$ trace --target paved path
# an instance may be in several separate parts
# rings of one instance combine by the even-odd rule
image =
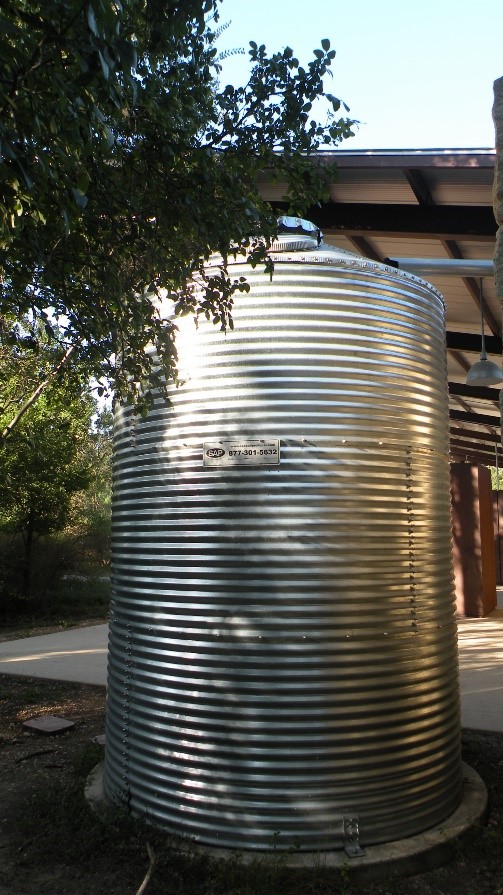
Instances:
[[[56,633],[0,643],[0,673],[46,678],[65,681],[73,681],[91,684],[106,685],[108,624],[61,631]]]
[[[479,619],[463,619],[458,624],[458,635],[462,720],[462,726],[478,729],[503,732],[503,609],[499,608],[487,618]]]
[[[0,643],[0,673],[21,675],[101,685],[106,685],[107,645],[108,625],[99,625],[94,627],[66,630],[53,634]],[[462,725],[469,728],[503,732],[503,608],[499,608],[486,619],[462,619],[458,626],[459,642]]]

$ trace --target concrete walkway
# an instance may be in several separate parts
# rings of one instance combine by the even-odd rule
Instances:
[[[462,726],[476,729],[503,732],[503,588],[498,588],[498,609],[486,619],[460,619],[458,626]],[[79,682],[106,686],[108,625],[99,625],[94,627],[66,630],[53,634],[0,643],[0,673]]]
[[[503,608],[499,608],[488,617],[480,619],[463,619],[458,622],[458,633],[461,703],[461,718],[463,727],[492,731],[503,732]]]
[[[56,633],[0,643],[0,673],[35,677],[100,685],[106,685],[107,669],[108,624],[61,631]]]

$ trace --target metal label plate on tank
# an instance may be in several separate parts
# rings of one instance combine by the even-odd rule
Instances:
[[[258,439],[254,440],[219,441],[205,442],[203,446],[203,465],[212,467],[219,466],[237,466],[241,465],[252,466],[279,465],[280,459],[280,439],[270,439],[264,440]]]

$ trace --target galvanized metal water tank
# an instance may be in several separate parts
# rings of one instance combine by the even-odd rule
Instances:
[[[254,849],[275,845],[310,850],[341,848],[356,817],[362,845],[394,840],[423,831],[444,820],[459,804],[461,784],[459,699],[450,534],[447,396],[443,301],[438,291],[417,278],[308,240],[279,247],[273,280],[236,262],[230,273],[248,276],[252,289],[236,300],[234,332],[224,336],[210,324],[182,329],[178,343],[183,384],[173,391],[169,406],[159,395],[147,419],[137,419],[124,407],[117,412],[113,525],[113,602],[111,619],[105,788],[109,796],[156,824],[208,844]]]

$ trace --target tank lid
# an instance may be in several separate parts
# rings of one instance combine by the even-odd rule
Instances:
[[[273,242],[270,250],[274,252],[287,250],[290,251],[301,251],[316,248],[320,245],[323,237],[320,229],[313,223],[309,221],[298,217],[288,216],[282,216],[278,218],[278,236]]]

